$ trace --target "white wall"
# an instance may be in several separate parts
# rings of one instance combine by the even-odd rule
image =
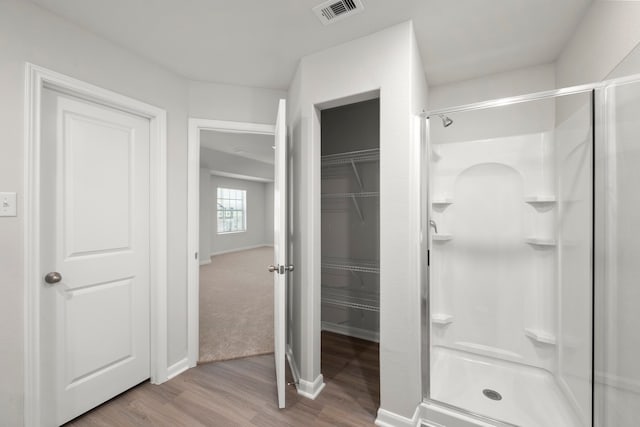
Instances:
[[[210,254],[213,255],[251,247],[261,246],[268,243],[265,237],[265,218],[268,214],[265,208],[265,183],[224,177],[212,175],[210,179],[210,201],[211,211],[207,214],[211,222],[210,241]],[[247,228],[246,232],[217,234],[216,209],[217,187],[246,190],[247,216],[246,222]],[[273,211],[271,211],[271,219],[273,216]]]
[[[189,117],[258,123],[275,124],[279,99],[284,99],[288,96],[286,91],[269,89],[199,82],[190,82],[188,86],[189,96]]]
[[[458,113],[451,113],[447,116],[454,120],[454,124],[446,128],[442,126],[440,118],[436,116],[431,119],[431,135],[436,143],[472,141],[488,138],[505,137],[539,132],[553,129],[555,118],[555,102],[551,99],[502,107]],[[459,106],[471,103],[555,89],[555,69],[553,65],[542,65],[483,77],[466,81],[434,87],[430,88],[430,110]]]
[[[420,333],[418,240],[419,228],[417,175],[418,141],[412,140],[412,115],[426,107],[426,85],[415,45],[412,24],[407,22],[365,37],[303,58],[289,92],[289,122],[293,163],[293,235],[294,243],[293,262],[297,267],[293,275],[292,349],[303,381],[315,381],[320,373],[320,229],[319,225],[320,203],[320,141],[318,115],[313,107],[354,95],[379,90],[381,99],[380,150],[380,207],[381,221],[380,282],[381,302],[380,325],[380,363],[381,409],[411,418],[421,397],[420,379]],[[398,206],[406,207],[406,216],[398,218]]]
[[[555,69],[554,64],[547,64],[490,75],[464,81],[431,87],[429,99],[429,109],[434,110],[494,99],[531,93],[541,91],[552,90],[556,88],[555,77]]]
[[[569,42],[557,60],[556,79],[558,87],[563,87],[586,83],[602,81],[640,42],[640,2],[634,1],[611,1],[601,0],[594,1]]]
[[[3,191],[16,191],[21,201],[24,194],[23,184],[24,144],[23,114],[25,62],[28,61],[166,109],[168,113],[168,194],[170,202],[168,209],[169,260],[168,271],[169,346],[167,350],[170,365],[186,356],[186,217],[186,155],[187,85],[184,80],[118,47],[27,2],[9,0],[0,3],[0,123],[2,131],[0,165],[0,181]],[[0,329],[0,364],[6,368],[0,385],[0,425],[22,425],[24,323],[23,233],[24,227],[23,214],[20,210],[17,218],[0,218],[0,270],[3,274],[3,295],[0,299],[0,324],[6,325]]]

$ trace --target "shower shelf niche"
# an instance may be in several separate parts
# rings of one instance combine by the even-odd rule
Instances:
[[[556,345],[557,340],[555,335],[549,332],[537,329],[529,328],[525,328],[524,331],[526,336],[531,339],[539,343],[550,345]]]
[[[531,237],[527,237],[529,238],[525,238],[525,243],[526,243],[533,246],[546,247],[555,247],[557,242],[553,239],[549,238]]]
[[[453,322],[453,316],[448,314],[442,313],[435,313],[431,315],[432,323],[435,325],[441,326],[445,326]]]
[[[449,241],[453,239],[453,236],[449,234],[433,234],[432,236],[432,240],[434,241],[438,241],[442,242]]]

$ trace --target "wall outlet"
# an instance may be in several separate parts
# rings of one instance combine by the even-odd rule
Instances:
[[[9,192],[0,192],[0,217],[13,217],[17,216],[17,194]]]

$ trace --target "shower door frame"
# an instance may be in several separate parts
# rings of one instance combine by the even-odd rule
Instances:
[[[420,247],[421,273],[421,299],[420,303],[421,315],[421,355],[422,403],[447,411],[451,411],[483,423],[489,423],[498,427],[519,427],[513,424],[498,420],[443,402],[430,398],[430,317],[430,266],[431,230],[429,223],[431,216],[431,201],[430,158],[431,150],[430,127],[429,118],[454,113],[467,112],[505,106],[590,92],[591,107],[592,161],[592,229],[590,257],[592,302],[591,317],[591,400],[591,426],[595,426],[594,407],[594,359],[595,339],[594,335],[595,309],[595,265],[594,254],[596,217],[595,213],[596,187],[596,172],[595,165],[599,142],[603,135],[599,133],[605,119],[603,115],[605,99],[600,94],[601,90],[613,84],[614,80],[593,84],[588,84],[553,90],[496,99],[429,111],[422,114],[420,148],[421,163],[420,170],[421,200],[421,243]],[[629,78],[615,79],[616,84],[629,80]]]

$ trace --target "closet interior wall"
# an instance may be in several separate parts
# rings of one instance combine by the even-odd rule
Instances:
[[[321,313],[322,329],[373,341],[379,341],[379,240],[379,144],[380,112],[379,99],[365,101],[321,111],[322,196],[321,229],[322,275],[322,309]]]

